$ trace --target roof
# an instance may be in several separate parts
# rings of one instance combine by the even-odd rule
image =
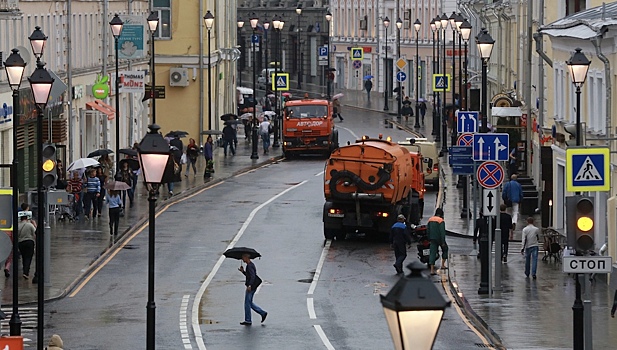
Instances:
[[[610,26],[617,25],[617,2],[611,2],[611,3],[581,11],[563,18],[541,27],[539,31],[545,34],[556,37],[569,37],[583,39],[589,39],[597,36],[600,31],[605,27]]]

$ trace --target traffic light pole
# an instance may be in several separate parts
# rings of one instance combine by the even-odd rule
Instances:
[[[575,273],[576,288],[575,293],[576,295],[574,303],[572,307],[573,313],[573,350],[584,350],[584,313],[583,306],[581,298],[581,294],[580,275]]]

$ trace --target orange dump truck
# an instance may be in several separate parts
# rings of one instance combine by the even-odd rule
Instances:
[[[282,133],[283,152],[286,158],[290,158],[299,153],[319,153],[330,154],[330,152],[338,147],[338,131],[334,128],[332,103],[327,100],[303,98],[303,99],[286,101],[283,118]]]
[[[340,147],[332,152],[326,164],[324,176],[324,184],[325,202],[323,210],[324,235],[326,239],[344,239],[347,233],[358,231],[387,237],[398,214],[403,214],[409,219],[417,217],[420,210],[418,195],[414,195],[414,168],[410,154],[406,148],[388,140],[364,138],[353,144]]]

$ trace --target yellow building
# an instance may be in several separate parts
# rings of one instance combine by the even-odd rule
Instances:
[[[237,51],[236,46],[236,8],[224,0],[176,1],[166,0],[153,0],[153,9],[157,11],[161,20],[155,39],[155,60],[156,86],[165,85],[166,98],[156,100],[156,123],[160,125],[164,134],[172,130],[183,130],[189,133],[188,137],[193,138],[202,145],[205,139],[204,135],[223,129],[219,116],[225,113],[234,113],[235,109],[234,88],[235,84]],[[215,17],[211,31],[206,28],[204,18],[208,10]]]

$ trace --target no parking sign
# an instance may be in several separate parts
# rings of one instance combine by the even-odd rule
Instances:
[[[476,175],[479,182],[481,186],[487,189],[492,189],[496,188],[501,185],[504,179],[504,171],[502,167],[499,163],[492,161],[485,161],[478,167]]]

